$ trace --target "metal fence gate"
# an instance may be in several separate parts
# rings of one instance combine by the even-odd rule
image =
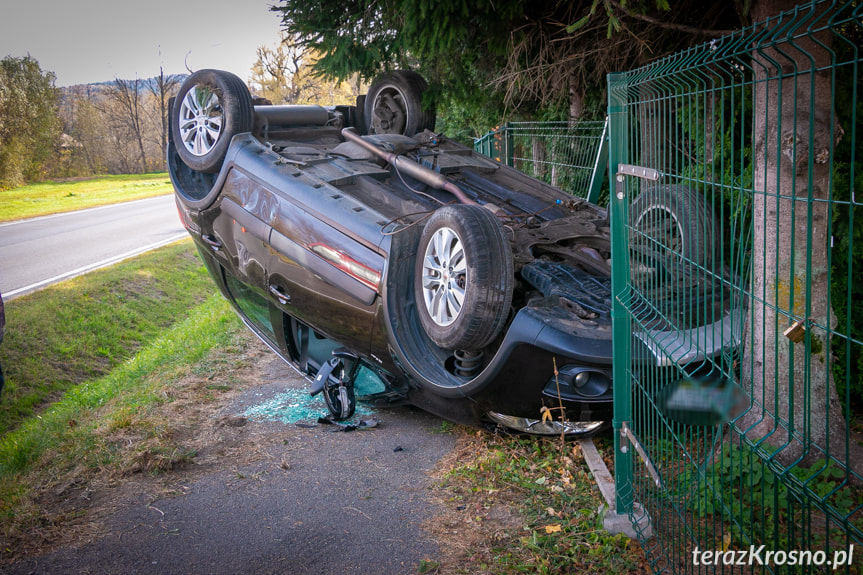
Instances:
[[[630,72],[609,76],[615,409],[615,465],[618,512],[629,513],[655,572],[720,573],[863,573],[863,435],[863,211],[860,130],[863,89],[860,76],[863,1],[803,5],[793,11]]]

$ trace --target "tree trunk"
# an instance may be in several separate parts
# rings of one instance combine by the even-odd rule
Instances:
[[[570,122],[577,121],[581,119],[584,113],[584,92],[577,76],[576,70],[571,70],[568,77],[569,107],[568,118]]]
[[[531,141],[532,143],[532,159],[533,167],[532,169],[534,177],[546,181],[547,172],[546,155],[546,143],[548,139],[540,136],[534,136]],[[552,177],[551,179],[552,185],[555,185],[556,173],[556,162],[552,162]]]
[[[170,98],[176,90],[178,82],[177,78],[173,76],[165,76],[163,68],[160,66],[160,73],[156,78],[154,83],[150,83],[150,91],[154,102],[153,106],[156,117],[152,124],[158,126],[158,148],[162,153],[157,165],[157,169],[165,169],[165,161],[164,152],[167,148],[168,132],[169,128],[168,123],[168,105]]]
[[[794,39],[794,47],[784,44],[752,53],[756,84],[754,88],[754,221],[752,257],[753,293],[745,343],[744,378],[754,398],[751,410],[737,425],[752,440],[764,440],[778,451],[778,460],[789,466],[802,459],[807,464],[822,456],[821,448],[843,461],[846,426],[832,376],[827,340],[836,320],[829,304],[828,235],[829,221],[830,174],[833,127],[830,75],[814,70],[830,64],[830,35],[818,36],[821,46],[810,38]],[[753,6],[753,20],[757,22],[795,7],[795,0],[757,0]],[[799,320],[805,328],[805,335],[797,344],[783,332]]]
[[[139,154],[139,170],[142,174],[147,171],[148,164],[144,144],[141,106],[140,101],[140,85],[139,80],[129,81],[115,79],[113,89],[109,92],[122,111],[123,116],[119,120],[127,126],[133,138]]]

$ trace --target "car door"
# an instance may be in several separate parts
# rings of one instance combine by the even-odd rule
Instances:
[[[267,292],[267,265],[271,251],[268,244],[271,227],[254,213],[238,203],[235,197],[226,196],[221,198],[217,209],[213,210],[212,229],[211,234],[204,234],[203,238],[220,256],[216,259],[222,267],[224,286],[244,318],[249,323],[272,344],[280,347],[280,338],[272,320],[273,313]]]
[[[368,354],[378,296],[378,288],[384,263],[383,257],[355,241],[349,236],[320,219],[310,211],[290,202],[282,202],[270,236],[272,252],[269,267],[268,288],[284,311],[339,344],[362,354]]]
[[[225,282],[236,301],[240,295],[246,309],[237,301],[247,319],[271,334],[281,349],[291,351],[292,324],[279,315],[283,312],[323,336],[358,353],[367,354],[378,300],[378,290],[384,263],[383,257],[322,218],[319,211],[308,208],[304,199],[316,200],[319,193],[299,178],[286,179],[277,170],[255,171],[258,178],[236,167],[226,176],[217,214],[213,220],[213,232],[224,245],[229,265],[225,275],[234,278]],[[275,309],[266,310],[249,302],[265,299]]]

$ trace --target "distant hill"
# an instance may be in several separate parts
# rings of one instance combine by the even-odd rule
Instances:
[[[88,93],[101,93],[106,89],[114,85],[117,80],[115,80],[93,83],[72,85],[58,88],[63,96]],[[158,89],[158,77],[152,77],[144,79],[137,79],[139,92],[150,92]],[[165,76],[165,80],[176,80],[178,87],[188,76],[188,74],[174,74]],[[134,84],[135,80],[126,79],[125,81],[130,85]]]

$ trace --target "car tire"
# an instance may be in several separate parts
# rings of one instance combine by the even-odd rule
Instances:
[[[354,415],[356,407],[356,402],[354,388],[352,384],[342,385],[330,385],[327,383],[323,389],[323,394],[325,402],[333,420],[337,421],[347,419]]]
[[[193,73],[182,85],[177,95],[171,114],[171,127],[177,152],[184,163],[193,170],[206,173],[217,173],[220,169],[232,138],[237,134],[252,131],[254,110],[250,93],[244,82],[234,74],[225,71],[205,69]]]
[[[708,267],[713,263],[718,245],[718,227],[712,208],[705,200],[703,196],[687,186],[679,185],[666,185],[646,189],[635,199],[630,207],[631,244],[634,248],[656,253],[669,249],[680,257],[681,261],[686,260],[697,265]]]
[[[427,129],[433,131],[435,123],[435,112],[431,110],[423,110],[422,97],[428,86],[425,80],[417,73],[407,70],[397,70],[379,75],[371,85],[366,95],[364,106],[364,121],[368,127],[368,134],[397,134],[412,136]]]
[[[414,279],[414,292],[419,319],[425,333],[439,347],[452,350],[479,350],[487,346],[498,336],[508,317],[512,300],[514,277],[511,247],[496,216],[481,206],[469,205],[449,205],[438,209],[427,221],[418,245]]]

